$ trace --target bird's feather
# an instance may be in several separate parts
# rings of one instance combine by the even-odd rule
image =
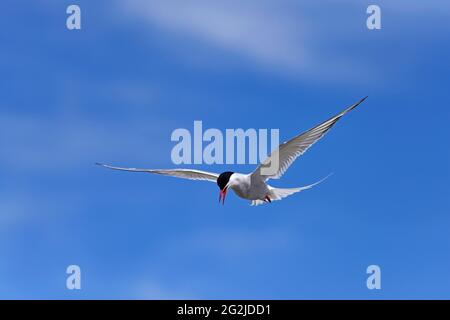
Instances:
[[[325,135],[342,116],[355,108],[367,98],[367,96],[348,108],[329,119],[314,127],[296,136],[288,141],[283,143],[265,160],[257,168],[252,174],[253,178],[265,180],[270,179],[279,179],[296,159],[303,154],[316,142]],[[269,170],[271,165],[275,165],[275,170]]]
[[[204,180],[214,182],[216,182],[219,175],[220,174],[203,171],[187,169],[147,169],[129,168],[117,167],[98,163],[96,164],[113,170],[136,172],[140,172],[156,174],[170,176],[187,179],[194,180]]]

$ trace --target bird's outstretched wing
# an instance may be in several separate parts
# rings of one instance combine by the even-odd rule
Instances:
[[[252,174],[252,178],[257,178],[265,180],[270,179],[279,179],[286,171],[293,162],[300,156],[305,153],[307,149],[320,139],[343,115],[355,108],[367,98],[367,96],[333,117],[318,125],[302,133],[288,141],[281,144],[267,159],[262,162]],[[274,170],[270,169],[271,163],[275,168]]]
[[[204,180],[214,182],[216,182],[219,174],[202,171],[198,170],[182,169],[149,169],[127,168],[118,167],[97,163],[97,165],[107,168],[115,170],[136,172],[140,172],[157,174],[182,178],[193,180]]]

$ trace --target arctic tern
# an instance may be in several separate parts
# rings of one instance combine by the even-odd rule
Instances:
[[[327,177],[315,183],[306,186],[294,188],[275,188],[267,184],[267,179],[280,179],[293,162],[315,143],[327,133],[340,118],[363,102],[367,96],[336,115],[314,127],[302,133],[283,143],[264,161],[251,173],[245,174],[227,171],[220,174],[197,170],[187,169],[145,169],[117,167],[98,163],[96,164],[104,167],[115,170],[150,173],[194,180],[203,180],[217,183],[220,190],[219,199],[224,204],[226,195],[229,187],[240,197],[244,199],[251,200],[251,205],[259,205],[281,199],[298,192],[311,188],[326,179]],[[267,167],[274,162],[277,164],[276,170],[269,171]]]

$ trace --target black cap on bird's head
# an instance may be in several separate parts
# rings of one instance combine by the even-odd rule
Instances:
[[[217,185],[218,185],[220,189],[219,202],[222,200],[223,205],[224,203],[227,191],[227,185],[229,182],[231,175],[235,172],[230,172],[229,171],[221,173],[217,179]]]

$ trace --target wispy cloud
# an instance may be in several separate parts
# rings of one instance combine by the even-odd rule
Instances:
[[[150,159],[149,154],[154,163],[162,162],[166,157],[158,159],[158,155],[151,152],[152,148],[164,141],[168,142],[169,138],[161,137],[160,125],[144,121],[132,120],[101,121],[86,117],[68,118],[61,115],[56,116],[52,115],[41,116],[5,114],[0,114],[0,134],[3,138],[2,143],[4,154],[1,158],[0,162],[4,168],[8,168],[9,172],[36,170],[41,173],[52,171],[65,171],[88,166],[97,161],[111,161],[137,159]],[[144,141],[149,148],[141,149]]]
[[[144,275],[140,278],[136,278],[136,280],[131,282],[131,284],[125,285],[127,290],[130,294],[132,299],[158,300],[171,299],[186,299],[191,300],[200,298],[190,289],[187,289],[179,286],[173,287],[166,284],[162,284],[161,281],[156,281],[152,280],[147,276]]]
[[[369,4],[365,1],[325,1],[318,12],[315,0],[298,2],[290,0],[272,1],[240,1],[236,0],[226,1],[221,0],[217,1],[197,0],[192,1],[174,0],[118,0],[121,12],[143,21],[152,28],[156,28],[163,38],[165,33],[193,40],[188,44],[203,43],[209,48],[215,48],[217,53],[230,53],[245,60],[246,64],[255,66],[262,70],[307,79],[311,82],[316,81],[331,81],[335,84],[346,83],[358,84],[375,83],[381,77],[380,68],[386,73],[395,66],[387,66],[383,59],[375,59],[371,54],[375,39],[366,26],[366,9]],[[382,17],[391,20],[394,14],[397,22],[413,20],[426,12],[439,13],[440,3],[437,1],[432,5],[404,1],[388,2],[381,1]],[[398,36],[398,31],[392,29],[382,31],[384,37],[391,38]],[[179,58],[190,61],[178,47]],[[389,76],[382,77],[387,82]]]
[[[270,71],[308,78],[312,81],[318,79],[324,80],[337,78],[341,81],[351,79],[361,81],[360,74],[356,71],[364,68],[364,63],[354,56],[335,51],[330,55],[329,42],[337,43],[342,36],[343,32],[330,38],[330,28],[336,23],[345,24],[343,19],[339,22],[330,21],[327,26],[322,26],[319,21],[324,19],[313,20],[307,16],[311,5],[308,1],[300,4],[293,1],[207,1],[203,0],[189,1],[174,0],[168,1],[151,1],[133,0],[119,2],[123,10],[134,17],[139,17],[151,26],[170,33],[185,36],[245,59],[248,64],[260,67],[263,70]],[[361,31],[365,28],[364,6],[361,7]],[[342,7],[354,6],[355,4],[344,3]]]
[[[308,53],[303,46],[299,45],[305,41],[305,28],[301,22],[286,9],[280,11],[275,8],[276,3],[253,1],[182,1],[178,0],[172,1],[147,1],[134,0],[130,1],[124,1],[122,5],[127,8],[127,12],[141,16],[149,22],[172,32],[184,34],[212,44],[220,48],[234,52],[256,62],[285,69],[294,67],[301,68],[306,66]]]
[[[167,239],[159,244],[159,252],[155,257],[154,253],[146,263],[147,267],[142,268],[135,280],[130,283],[122,284],[126,291],[132,292],[137,299],[194,299],[201,298],[208,294],[216,294],[228,286],[219,279],[213,281],[208,274],[204,274],[201,268],[192,268],[192,259],[202,259],[208,257],[204,262],[218,261],[222,264],[232,266],[244,260],[251,260],[262,256],[282,254],[287,251],[291,251],[298,246],[298,237],[289,230],[283,228],[269,227],[255,228],[251,230],[240,227],[229,228],[222,227],[203,230],[197,230],[178,234],[175,239]],[[173,269],[169,272],[168,265]],[[182,243],[183,250],[179,250]],[[176,277],[169,274],[176,273]],[[220,273],[224,271],[215,270]]]
[[[196,234],[192,239],[192,247],[196,248],[200,251],[208,252],[208,254],[217,254],[219,258],[226,259],[242,257],[252,254],[260,254],[270,252],[276,252],[280,250],[284,250],[291,247],[292,239],[292,235],[285,230],[279,230],[271,228],[253,230],[233,229],[230,230],[226,229],[210,230]]]

